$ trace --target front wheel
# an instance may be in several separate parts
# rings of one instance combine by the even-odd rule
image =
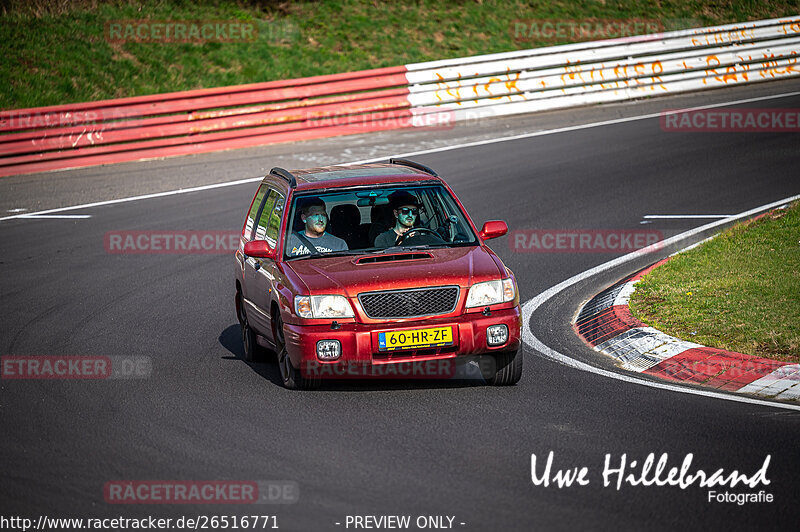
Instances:
[[[294,367],[286,349],[282,318],[278,312],[274,319],[275,321],[275,335],[278,364],[284,386],[288,389],[292,389],[309,390],[317,388],[321,383],[320,377],[304,377],[301,371]]]
[[[514,385],[521,379],[523,364],[522,355],[519,349],[512,351],[499,352],[493,355],[483,355],[494,358],[495,365],[483,375],[488,384],[498,386],[503,386]]]

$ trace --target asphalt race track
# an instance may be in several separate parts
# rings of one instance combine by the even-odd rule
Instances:
[[[238,230],[257,185],[247,184],[71,211],[92,217],[75,219],[15,219],[0,221],[0,355],[79,355],[145,357],[153,364],[150,378],[85,380],[0,380],[0,505],[3,515],[66,517],[179,517],[183,515],[274,515],[283,530],[344,530],[347,515],[455,516],[453,527],[464,530],[765,530],[797,527],[800,513],[796,497],[800,487],[800,411],[673,392],[624,382],[561,365],[526,346],[524,376],[516,387],[498,388],[455,382],[338,382],[309,393],[283,390],[275,363],[246,364],[233,308],[234,262],[231,254],[109,254],[103,240],[107,231]],[[488,219],[505,219],[511,229],[655,230],[668,237],[707,223],[710,219],[642,220],[651,214],[735,214],[800,193],[800,145],[795,133],[679,133],[662,131],[657,117],[414,156],[440,173],[455,190],[478,227]],[[280,505],[108,505],[103,496],[104,483],[119,480],[278,480],[299,484],[299,502]],[[723,488],[603,485],[604,458],[643,461],[651,453],[669,455],[669,467],[677,467],[692,452],[692,470],[756,473],[769,454],[768,486]],[[530,331],[551,348],[602,369],[614,366],[580,342],[568,325],[580,303],[613,281],[669,253],[666,248],[583,282],[549,301],[532,315]],[[489,243],[518,277],[523,302],[566,279],[620,255],[612,253],[520,253],[508,236]],[[69,172],[20,178],[18,188],[3,184],[3,205],[56,206]],[[541,462],[554,451],[555,468],[588,467],[588,486],[535,486],[531,479],[531,453]],[[126,179],[135,181],[137,172],[167,179],[180,160],[124,164]],[[774,496],[772,503],[708,502],[708,491],[739,493],[764,491]],[[721,91],[648,106],[652,108],[735,99],[742,93]],[[783,109],[800,108],[800,96],[792,95],[738,106]],[[799,91],[795,81],[756,88],[760,95]],[[635,104],[610,108],[616,116],[641,114]],[[548,114],[544,120],[569,122],[579,111]],[[209,157],[217,171],[239,152]],[[529,116],[506,122],[518,127],[539,120]],[[102,167],[106,179],[114,179],[115,167]],[[308,144],[296,144],[281,150],[308,150]]]

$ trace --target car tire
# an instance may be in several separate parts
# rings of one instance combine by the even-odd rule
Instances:
[[[295,368],[292,363],[287,351],[283,329],[283,321],[279,312],[274,318],[277,359],[281,377],[284,385],[287,389],[296,390],[311,390],[317,388],[321,383],[320,377],[309,377],[303,376],[301,371]]]
[[[240,325],[242,340],[244,351],[244,360],[248,362],[254,363],[263,361],[264,349],[258,344],[256,334],[249,325],[243,304],[241,292],[237,291],[236,298],[236,312]]]
[[[523,364],[523,357],[519,350],[507,351],[487,356],[493,356],[496,366],[494,371],[484,375],[487,385],[504,386],[514,385],[521,379]]]
[[[243,303],[242,298],[242,294],[240,290],[237,285],[235,297],[235,311],[238,323],[242,325],[245,320]]]

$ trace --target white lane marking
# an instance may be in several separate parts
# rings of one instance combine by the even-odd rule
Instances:
[[[91,215],[62,215],[54,214],[50,215],[44,214],[27,214],[18,216],[23,219],[82,219],[91,218]]]
[[[613,379],[654,388],[738,402],[800,411],[800,405],[784,404],[742,396],[732,395],[652,381],[606,370],[578,361],[547,346],[532,333],[529,324],[533,313],[548,300],[565,289],[595,275],[630,261],[649,248],[644,248],[599,265],[574,276],[546,290],[522,305],[523,321],[523,341],[532,348],[549,358],[564,365]],[[715,221],[679,234],[652,245],[653,251],[679,242],[700,233],[739,219],[800,199],[800,194],[752,209],[725,219]]]
[[[114,204],[130,202],[139,200],[155,198],[220,188],[261,181],[264,177],[255,177],[234,181],[194,187],[130,197],[108,200],[85,204],[52,209],[19,215],[1,217],[0,221],[41,215],[89,208]]]
[[[655,113],[554,129],[521,134],[512,136],[452,145],[442,147],[385,156],[340,164],[348,165],[364,164],[374,162],[385,161],[392,157],[397,158],[434,153],[522,139],[606,126],[660,117],[663,114],[667,115],[698,110],[716,108],[789,97],[800,95],[800,91],[751,98],[670,111],[662,113]],[[250,178],[214,184],[117,199],[59,208],[36,212],[31,214],[45,214],[87,208],[168,196],[232,186],[260,181],[262,177]],[[0,217],[0,222],[20,218],[19,214],[12,216]]]
[[[689,251],[715,238],[717,236],[716,234],[697,242],[693,244],[671,254],[670,257],[677,255],[684,252]]]
[[[19,213],[27,211],[29,209],[23,208],[13,208],[15,209],[11,209],[7,210],[7,212],[14,213]]]
[[[697,219],[720,218],[727,218],[733,216],[729,214],[719,215],[709,214],[707,215],[646,215],[642,217],[645,219]]]

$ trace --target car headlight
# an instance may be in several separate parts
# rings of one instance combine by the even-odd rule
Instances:
[[[296,296],[294,304],[297,315],[303,318],[314,318],[318,319],[337,318],[349,318],[354,317],[353,310],[348,300],[344,296],[336,295],[317,295],[313,296]]]
[[[515,298],[516,292],[513,280],[510,278],[507,279],[483,282],[474,284],[470,289],[467,297],[466,306],[468,308],[479,307],[511,301]]]

